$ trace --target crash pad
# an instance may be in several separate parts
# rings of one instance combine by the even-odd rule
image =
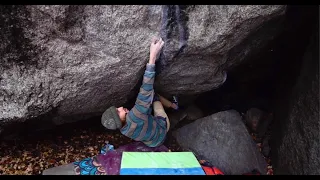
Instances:
[[[200,164],[192,152],[123,152],[121,163],[120,171],[120,175],[206,175],[202,168]]]

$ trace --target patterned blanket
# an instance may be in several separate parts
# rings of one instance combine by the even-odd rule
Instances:
[[[84,159],[80,161],[74,162],[76,175],[119,175],[120,171],[121,160],[122,156],[122,152],[168,152],[169,150],[164,146],[163,145],[158,147],[153,148],[145,146],[142,142],[134,142],[127,145],[122,146],[118,148],[115,151],[114,146],[108,143],[103,147],[98,155],[93,157],[87,158]]]

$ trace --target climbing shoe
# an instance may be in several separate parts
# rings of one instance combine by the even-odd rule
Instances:
[[[176,105],[174,106],[177,108],[172,107],[176,110],[180,109],[179,108],[178,102],[178,98],[175,96],[173,96],[173,98],[172,103]]]

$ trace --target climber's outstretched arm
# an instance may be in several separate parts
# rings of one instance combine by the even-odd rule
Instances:
[[[148,114],[151,112],[150,108],[152,104],[154,93],[154,88],[153,88],[155,76],[155,63],[156,59],[164,44],[164,43],[161,38],[153,38],[153,39],[150,46],[150,57],[149,62],[146,66],[146,69],[143,78],[143,82],[141,87],[133,109],[139,110],[135,112],[139,112],[143,114]]]

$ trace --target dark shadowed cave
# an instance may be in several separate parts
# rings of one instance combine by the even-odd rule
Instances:
[[[319,30],[318,7],[310,9],[307,6],[303,7],[291,6],[288,10],[286,17],[285,27],[284,31],[261,52],[252,58],[258,58],[262,61],[251,61],[248,59],[247,64],[243,64],[228,73],[228,79],[224,85],[220,88],[204,94],[199,97],[196,102],[203,108],[212,107],[207,109],[207,112],[214,113],[222,110],[231,109],[235,109],[244,114],[250,107],[255,107],[274,114],[274,118],[269,128],[271,131],[272,137],[269,143],[271,146],[271,157],[275,174],[319,174],[319,171],[307,169],[315,164],[317,160],[313,160],[303,157],[301,159],[297,153],[296,156],[297,161],[286,158],[278,157],[281,156],[286,156],[285,151],[280,153],[275,149],[279,148],[284,132],[287,127],[286,120],[289,115],[291,106],[292,92],[295,85],[298,81],[298,76],[308,76],[302,72],[302,68],[306,64],[313,64],[306,67],[309,68],[314,68],[309,70],[315,73],[310,76],[316,76],[319,72],[319,57],[318,52]],[[315,109],[314,123],[319,124],[319,117],[318,113],[319,103],[319,97],[316,93],[315,104],[310,102]],[[318,136],[313,140],[309,140],[315,142],[319,148],[319,128],[313,130]],[[285,164],[294,162],[293,161],[298,164],[292,166],[296,167],[292,169]],[[290,144],[288,148],[294,149],[303,146]],[[308,57],[314,60],[307,60],[305,57],[307,53],[313,54]],[[314,152],[314,156],[318,157],[319,153]],[[316,80],[316,89],[320,80]],[[304,164],[306,169],[302,170],[302,164]],[[319,88],[314,90],[319,93]],[[285,158],[285,162],[280,162]],[[309,138],[307,135],[303,138]],[[309,141],[308,139],[303,140]]]
[[[284,136],[283,132],[287,125],[285,120],[288,116],[291,93],[300,76],[300,72],[305,61],[304,57],[310,43],[315,42],[312,46],[318,51],[319,18],[318,6],[289,6],[286,15],[283,31],[276,37],[265,47],[255,54],[253,54],[242,64],[229,70],[227,81],[220,88],[197,95],[179,97],[182,107],[187,107],[191,104],[195,104],[204,112],[206,116],[222,111],[233,109],[244,115],[249,109],[253,107],[275,115],[269,127],[271,135],[271,139],[269,143],[271,147],[271,159],[273,163],[274,174],[319,174],[319,171],[306,170],[294,173],[290,168],[286,169],[283,163],[279,162],[284,158],[278,157],[282,154],[277,151],[280,145],[280,139]],[[103,129],[100,124],[100,116],[79,122],[65,124],[53,128],[51,124],[39,123],[38,119],[30,120],[24,123],[13,124],[12,128],[8,128],[2,134],[4,141],[13,142],[20,142],[15,139],[32,139],[36,137],[40,139],[53,138],[56,136],[61,136],[61,130],[65,139],[73,136],[71,129],[88,129],[93,134],[97,131],[101,132]],[[175,128],[178,128],[192,122],[185,120],[177,124]],[[134,104],[135,96],[128,102],[124,105],[130,107]],[[314,61],[314,66],[318,73],[319,61]],[[94,146],[98,140],[94,139],[89,146]],[[47,114],[39,118],[42,119],[51,114]],[[318,52],[312,54],[318,56]],[[38,125],[40,128],[33,128]],[[259,62],[254,60],[259,58]],[[171,136],[168,141],[172,141]],[[304,157],[300,162],[304,161]],[[312,57],[317,59],[319,57]]]

